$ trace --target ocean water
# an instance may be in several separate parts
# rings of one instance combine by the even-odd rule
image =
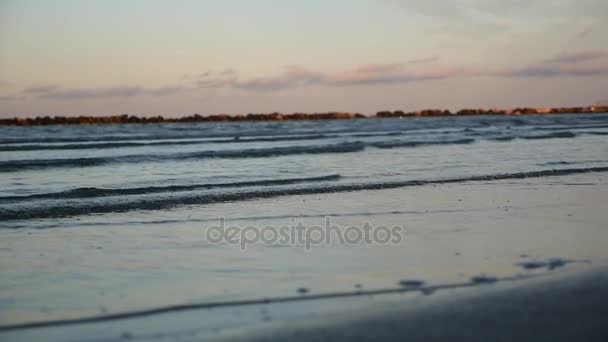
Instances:
[[[227,300],[292,294],[301,286],[315,292],[348,290],[356,284],[373,288],[391,287],[403,277],[421,278],[430,282],[445,282],[486,272],[504,276],[517,272],[518,257],[562,257],[580,260],[604,255],[599,241],[606,221],[597,217],[608,167],[608,115],[484,117],[281,122],[86,126],[0,127],[0,322],[5,323],[76,317],[196,301]],[[404,243],[390,246],[319,245],[309,250],[300,245],[257,244],[243,251],[238,245],[213,244],[205,240],[206,231],[221,219],[233,225],[288,225],[297,221],[322,225],[328,216],[342,226],[361,224],[405,226]],[[590,212],[576,238],[561,214]],[[550,223],[556,232],[546,233]],[[557,204],[543,209],[548,202]]]
[[[57,222],[56,218],[67,218],[66,223],[94,215],[103,222],[103,214],[128,213],[129,221],[145,221],[157,211],[174,209],[189,205],[205,206],[216,203],[303,194],[316,194],[458,182],[550,176],[557,170],[576,173],[608,167],[607,137],[608,119],[607,115],[492,117],[384,120],[236,123],[180,125],[62,126],[0,129],[0,220],[4,228],[36,226]]]

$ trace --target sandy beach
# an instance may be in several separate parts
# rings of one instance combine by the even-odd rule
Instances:
[[[327,315],[287,323],[280,322],[262,327],[226,332],[217,341],[353,341],[404,341],[570,341],[574,340],[595,341],[605,341],[608,337],[608,328],[606,324],[608,300],[608,269],[604,266],[536,279],[503,284],[479,285],[474,288],[441,291],[435,295],[414,299],[393,298],[381,299],[368,310],[359,310],[341,314]]]
[[[100,322],[0,331],[0,337],[7,341],[29,341],[43,339],[51,341],[121,341],[125,340],[148,341],[166,340],[177,341],[281,341],[288,340],[375,341],[379,339],[389,341],[485,341],[489,340],[502,341],[524,340],[529,341],[570,341],[575,338],[590,341],[604,341],[608,335],[608,329],[605,324],[608,301],[608,266],[588,266],[515,280],[499,280],[490,284],[461,284],[451,288],[437,288],[430,294],[425,291],[408,291],[400,293],[356,294],[337,298],[309,299],[272,303],[169,312],[162,314]]]

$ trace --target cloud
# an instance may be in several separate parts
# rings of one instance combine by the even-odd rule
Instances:
[[[23,94],[33,96],[40,98],[58,100],[78,100],[104,98],[126,98],[140,95],[161,96],[169,95],[177,93],[188,88],[181,85],[168,86],[156,88],[146,88],[139,86],[120,86],[101,88],[65,88],[55,85],[46,85],[44,86],[34,86],[27,88],[22,91]]]
[[[237,78],[233,76],[229,77],[214,77],[207,76],[194,82],[195,86],[199,88],[219,88],[233,85],[237,80]]]
[[[504,20],[506,12],[510,15],[513,9],[526,6],[529,0],[512,0],[508,3],[517,2],[511,6],[503,6],[503,0],[431,0],[380,0],[386,5],[401,10],[408,15],[413,14],[426,18],[427,22],[424,26],[427,32],[451,35],[459,35],[464,38],[477,38],[508,30],[510,26]]]
[[[579,63],[592,60],[604,58],[608,57],[608,50],[588,50],[584,51],[569,53],[565,53],[550,59],[546,60],[545,63],[559,63],[568,64]]]
[[[431,56],[425,58],[409,60],[407,63],[410,64],[427,64],[437,62],[441,59],[440,58],[439,56]]]
[[[55,89],[39,94],[39,97],[50,99],[63,100],[68,100],[91,99],[97,98],[120,97],[129,97],[137,95],[142,92],[142,88],[138,86],[117,86],[119,87],[99,88],[89,88]]]
[[[584,38],[588,36],[594,31],[593,28],[594,27],[589,26],[585,28],[584,28],[577,33],[576,36],[578,38]]]
[[[220,71],[220,75],[225,76],[230,76],[236,74],[236,71],[233,69],[226,69],[221,72]]]
[[[441,39],[446,39],[479,44],[479,39],[493,39],[487,43],[504,39],[513,39],[512,33],[530,33],[540,31],[545,32],[547,39],[546,45],[563,34],[562,30],[570,30],[574,28],[589,27],[590,23],[596,23],[603,26],[607,19],[608,7],[608,1],[604,0],[377,0],[388,7],[391,12],[401,11],[404,16],[414,16],[418,22],[415,28],[421,28],[426,33],[437,35]],[[590,30],[585,29],[582,33],[581,37],[589,34]]]
[[[516,77],[562,77],[566,76],[575,77],[608,75],[608,51],[604,50],[587,50],[562,54],[535,64],[519,68],[505,70],[497,73],[497,76]]]
[[[288,66],[280,75],[273,77],[255,78],[244,82],[237,81],[232,84],[233,87],[254,90],[274,90],[299,86],[312,85],[317,85],[323,83],[325,76],[323,72],[318,72],[295,66]]]
[[[287,66],[280,75],[265,77],[260,77],[247,80],[241,81],[233,69],[228,69],[223,71],[216,77],[206,77],[196,82],[197,86],[203,88],[230,87],[234,88],[258,91],[268,91],[307,85],[321,84],[325,75],[321,72],[311,71],[307,69],[295,66]]]
[[[468,66],[441,64],[439,56],[432,56],[424,58],[411,60],[401,63],[389,63],[365,64],[349,70],[336,71],[330,72],[318,71],[298,66],[289,66],[277,75],[247,79],[243,79],[231,68],[219,73],[206,72],[195,84],[198,88],[218,88],[225,87],[255,91],[274,91],[305,86],[351,86],[364,85],[395,84],[446,79],[461,77],[544,77],[604,75],[608,73],[608,51],[602,50],[585,50],[576,52],[566,53],[526,66],[505,68],[494,68],[487,66]]]
[[[326,85],[348,85],[381,84],[404,83],[418,81],[442,79],[456,76],[464,72],[461,68],[453,67],[439,67],[410,70],[405,67],[404,64],[374,64],[361,66],[350,71],[341,72],[330,74],[326,77]]]
[[[423,59],[410,61],[403,63],[371,64],[362,65],[351,70],[332,72],[320,72],[298,67],[291,67],[282,73],[273,77],[257,78],[246,81],[240,81],[235,77],[230,80],[223,80],[222,85],[261,91],[268,91],[308,85],[335,86],[347,86],[408,83],[413,82],[448,79],[460,77],[538,77],[542,78],[551,77],[579,77],[603,75],[608,75],[608,51],[602,50],[587,50],[558,55],[528,66],[505,68],[494,68],[486,66],[467,66],[434,64],[440,59],[437,55]],[[424,66],[432,63],[434,65]]]
[[[421,67],[411,68],[411,65],[429,64],[440,59],[436,57],[430,57],[423,60],[409,61],[405,63],[366,64],[349,70],[330,72],[317,71],[297,66],[287,66],[282,73],[272,76],[242,80],[236,75],[228,77],[210,77],[198,81],[197,85],[202,88],[225,87],[255,91],[273,91],[305,86],[348,86],[403,83],[451,78],[461,76],[472,76],[484,74],[483,72],[470,67],[434,65],[430,67]]]
[[[197,82],[198,87],[229,87],[257,91],[271,91],[304,86],[341,86],[371,84],[388,84],[447,78],[464,72],[462,68],[452,67],[439,67],[415,70],[407,70],[404,63],[392,63],[388,64],[366,64],[350,70],[335,72],[326,72],[316,71],[296,66],[289,66],[281,73],[275,76],[261,77],[241,81],[236,75],[225,77],[205,78]]]
[[[60,87],[56,85],[35,85],[30,87],[23,90],[23,93],[28,94],[32,94],[45,93],[52,92],[58,89]]]
[[[469,77],[520,78],[542,78],[603,76],[608,75],[608,50],[585,50],[565,53],[545,59],[533,64],[516,67],[493,68],[489,66],[475,65],[468,66],[439,63],[440,58],[435,56],[398,63],[387,63],[365,64],[351,69],[335,71],[319,71],[297,66],[289,66],[276,75],[244,79],[233,69],[226,69],[218,73],[208,72],[199,75],[198,79],[159,88],[150,88],[138,86],[120,86],[104,88],[65,88],[55,85],[41,85],[28,87],[21,92],[25,95],[56,100],[73,100],[103,98],[125,98],[137,96],[164,96],[204,88],[228,88],[264,92],[309,86],[319,86],[330,87],[393,84],[398,84]],[[3,100],[17,100],[17,98],[8,96]]]
[[[608,63],[601,63],[603,64],[591,65],[559,65],[540,64],[510,71],[503,73],[504,76],[511,77],[556,77],[560,76],[562,77],[569,76],[573,77],[594,76],[604,76],[608,75]]]
[[[142,89],[142,94],[146,94],[154,96],[162,96],[169,95],[181,92],[181,91],[187,89],[184,87],[179,85],[177,86],[168,86],[157,88]]]

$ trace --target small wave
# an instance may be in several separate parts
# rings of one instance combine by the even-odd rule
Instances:
[[[377,148],[388,149],[394,148],[413,147],[425,146],[438,145],[447,145],[470,144],[476,141],[473,139],[457,139],[459,140],[443,141],[401,141],[397,140],[393,141],[387,141],[371,143],[370,145]]]
[[[507,121],[509,122],[515,126],[524,126],[529,124],[526,120],[518,118],[514,118]]]
[[[540,166],[544,166],[565,165],[569,165],[584,164],[588,164],[595,163],[593,164],[602,163],[608,163],[608,160],[590,160],[570,161],[565,161],[562,160],[558,161],[554,161],[543,163],[537,164]]]
[[[79,143],[56,145],[41,144],[23,145],[18,145],[12,144],[0,146],[0,151],[24,151],[47,150],[68,150],[91,149],[105,149],[114,148],[137,147],[155,146],[178,145],[188,145],[216,143],[237,143],[260,142],[300,141],[305,140],[314,140],[336,138],[338,135],[304,135],[300,136],[281,136],[271,137],[241,138],[237,136],[230,138],[214,139],[200,140],[174,140],[164,141],[142,142],[125,141],[121,142],[84,143]]]
[[[21,138],[19,137],[0,139],[0,145],[6,145],[2,148],[9,149],[13,145],[32,144],[29,146],[45,146],[42,144],[55,143],[73,145],[83,145],[90,146],[98,144],[126,143],[145,144],[149,141],[156,141],[161,142],[191,140],[215,142],[228,142],[241,141],[245,142],[262,141],[303,140],[322,138],[357,137],[394,136],[404,134],[400,131],[377,131],[363,132],[346,129],[341,130],[329,130],[321,133],[301,132],[288,132],[284,133],[274,132],[241,132],[237,131],[222,133],[192,134],[163,134],[123,135],[102,135],[67,137],[35,137]]]
[[[575,133],[567,131],[557,132],[547,134],[526,136],[508,135],[501,136],[495,137],[491,137],[487,139],[494,141],[506,142],[518,139],[533,140],[551,139],[564,138],[573,138],[577,136]]]
[[[512,136],[501,136],[503,137],[499,137],[491,138],[491,140],[500,141],[511,141],[516,139],[516,137]]]
[[[237,137],[250,139],[254,139],[258,138],[262,139],[275,137],[277,135],[259,134],[255,135],[251,134],[242,135],[237,132],[232,133],[216,134],[208,134],[204,135],[198,134],[164,134],[156,135],[152,134],[138,135],[105,135],[91,136],[61,137],[17,138],[0,139],[0,144],[6,145],[23,144],[67,143],[94,143],[110,143],[114,142],[121,143],[161,140],[206,139],[228,140]],[[294,136],[294,138],[302,135],[298,134],[289,134],[284,137]]]
[[[0,202],[13,202],[34,200],[41,199],[59,199],[82,198],[89,198],[113,196],[136,195],[173,192],[188,191],[203,189],[226,188],[252,187],[259,186],[274,186],[329,181],[339,180],[342,177],[338,174],[317,177],[264,180],[224,183],[217,183],[186,185],[157,186],[149,187],[114,189],[90,187],[78,188],[66,191],[51,193],[36,194],[24,196],[8,196],[0,197]]]
[[[544,269],[553,270],[558,268],[563,267],[571,263],[581,263],[579,262],[589,263],[589,260],[574,260],[558,258],[553,258],[546,260],[535,260],[516,263],[515,265],[520,267],[526,270],[531,270]]]
[[[50,168],[99,166],[114,163],[128,163],[151,162],[178,160],[190,160],[212,158],[236,159],[245,158],[258,158],[305,154],[353,153],[362,151],[368,146],[384,149],[413,147],[437,145],[472,144],[475,139],[458,139],[460,140],[436,141],[404,141],[400,140],[373,142],[346,142],[326,145],[294,146],[250,149],[226,150],[215,150],[170,154],[129,155],[125,156],[107,157],[64,158],[52,159],[35,159],[0,161],[0,172],[9,172]]]
[[[578,130],[579,129],[595,129],[608,128],[608,124],[597,124],[571,125],[567,125],[567,127],[564,123],[564,125],[546,126],[537,126],[533,128],[536,130],[548,130],[550,131],[555,130],[574,129]]]
[[[217,203],[240,201],[295,195],[325,194],[358,191],[392,189],[413,186],[448,184],[471,182],[550,177],[596,172],[608,172],[608,167],[592,167],[586,168],[556,169],[465,177],[441,179],[400,181],[396,182],[328,185],[312,187],[279,189],[268,189],[256,190],[234,193],[204,194],[188,194],[170,197],[138,198],[128,201],[94,201],[72,200],[55,201],[47,205],[39,204],[25,208],[0,208],[0,221],[69,217],[73,216],[117,212],[126,212],[136,210],[162,210],[185,205],[205,205]]]
[[[564,131],[562,132],[556,132],[547,134],[539,135],[527,136],[523,136],[521,137],[522,139],[531,140],[552,139],[559,138],[573,138],[577,136],[575,133],[568,131]]]
[[[580,132],[583,134],[594,135],[599,135],[603,136],[604,135],[608,135],[608,132],[598,131],[588,131],[584,132]]]
[[[178,139],[164,138],[160,141],[140,141],[136,136],[132,142],[131,139],[121,139],[121,141],[113,141],[95,142],[81,141],[70,143],[58,144],[28,143],[24,144],[18,143],[8,143],[4,142],[4,145],[0,145],[0,151],[26,151],[49,150],[71,150],[94,149],[103,149],[156,146],[169,146],[230,143],[233,144],[240,143],[263,142],[299,141],[348,138],[397,136],[404,134],[399,131],[398,132],[356,133],[328,134],[277,135],[275,136],[246,136],[242,137],[238,135],[229,136],[225,136],[221,138],[186,138]],[[145,140],[154,140],[147,137]]]
[[[578,164],[582,162],[576,162],[560,161],[556,161],[554,162],[550,162],[539,164],[541,166],[545,166],[562,165],[569,165]]]
[[[58,159],[34,159],[6,161],[0,161],[0,172],[11,172],[27,170],[60,167],[79,167],[96,166],[108,163],[113,159],[119,159],[117,158],[104,158],[100,157],[98,158],[80,158]]]
[[[366,146],[362,143],[356,142],[354,143],[342,143],[329,145],[295,146],[267,148],[236,150],[207,151],[164,155],[136,155],[113,157],[66,158],[58,159],[35,159],[7,161],[0,162],[0,172],[8,172],[59,167],[74,167],[97,166],[112,163],[134,163],[150,161],[184,160],[193,159],[218,158],[245,158],[268,157],[307,154],[348,153],[362,151]]]

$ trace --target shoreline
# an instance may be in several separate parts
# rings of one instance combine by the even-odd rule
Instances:
[[[140,310],[121,312],[103,315],[99,315],[70,319],[34,321],[8,325],[0,325],[0,333],[10,331],[68,326],[113,321],[144,318],[151,316],[193,311],[200,311],[221,308],[255,306],[264,305],[291,304],[304,301],[336,300],[343,298],[351,299],[356,297],[369,296],[377,296],[412,293],[431,295],[436,291],[471,288],[487,283],[499,283],[524,281],[548,274],[534,274],[530,273],[500,278],[488,277],[486,281],[479,281],[474,277],[467,281],[432,285],[427,285],[423,282],[419,285],[403,285],[399,287],[386,288],[323,293],[318,294],[255,298],[241,300],[215,301],[174,305]]]
[[[175,118],[166,118],[162,116],[138,116],[125,114],[121,115],[105,116],[38,116],[34,118],[12,118],[0,119],[0,126],[38,126],[61,125],[106,125],[129,124],[159,124],[172,123],[231,122],[304,121],[337,120],[377,119],[392,118],[413,118],[446,117],[493,116],[500,116],[515,117],[525,115],[552,115],[575,114],[608,114],[608,106],[589,106],[587,107],[531,108],[524,107],[507,109],[464,109],[454,112],[447,110],[426,109],[421,111],[405,112],[401,110],[391,111],[381,111],[372,116],[367,116],[360,113],[338,112],[316,113],[299,113],[285,114],[276,112],[272,113],[249,114],[245,115],[239,114],[232,115],[222,114],[203,116],[197,114]]]
[[[469,287],[446,290],[430,296],[421,296],[417,298],[387,298],[366,310],[337,313],[304,319],[226,331],[212,340],[220,341],[297,341],[320,340],[343,341],[355,340],[362,341],[401,341],[405,339],[415,341],[568,341],[578,338],[587,341],[604,341],[608,336],[608,326],[604,323],[608,305],[608,267],[603,265],[581,269],[567,270],[554,274],[544,274],[536,278],[513,282],[500,282]]]
[[[110,320],[83,321],[75,324],[28,327],[0,330],[0,337],[7,340],[36,340],[43,337],[52,341],[60,341],[68,339],[85,340],[91,336],[97,336],[108,341],[121,341],[125,339],[154,340],[158,338],[177,339],[187,337],[189,341],[299,341],[320,340],[343,341],[351,340],[366,341],[384,340],[389,341],[400,341],[406,338],[413,341],[512,341],[516,340],[545,341],[570,341],[577,337],[587,341],[604,341],[608,333],[603,313],[608,305],[608,267],[603,263],[599,266],[583,266],[568,268],[561,271],[549,271],[517,279],[459,286],[437,286],[437,291],[425,294],[416,289],[338,297],[301,299],[296,301],[250,303],[245,305],[168,311],[163,313]]]

